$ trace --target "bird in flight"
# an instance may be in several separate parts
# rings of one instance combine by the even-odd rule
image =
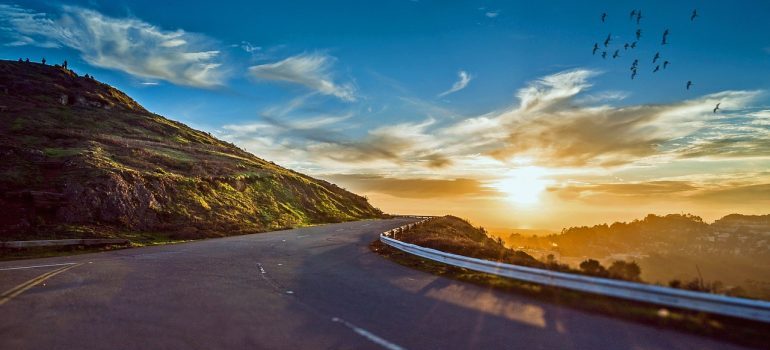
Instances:
[[[601,17],[601,21],[604,23],[607,16],[607,13],[602,13]]]
[[[641,36],[641,29],[637,29],[635,35],[636,35],[636,39],[639,40]]]
[[[637,24],[639,24],[642,17],[642,11],[640,10],[637,11],[636,20]]]
[[[624,48],[624,50],[628,50],[628,49],[630,45],[627,43],[625,43]]]
[[[635,70],[636,69],[638,65],[638,61],[640,60],[636,59],[635,59],[632,64],[631,69],[631,70]]]
[[[630,46],[630,48],[635,49],[637,45],[637,43],[635,40]]]
[[[637,74],[637,70],[636,69],[632,69],[631,79],[633,80]]]
[[[636,15],[637,11],[636,9],[633,9],[630,13],[629,19],[633,19]]]
[[[607,37],[604,42],[604,46],[607,47],[609,44],[611,40],[611,32]]]
[[[688,91],[693,84],[692,81],[688,81],[686,85],[686,88]]]
[[[602,54],[602,58],[605,59],[606,59],[607,53],[607,51],[603,51]]]
[[[598,43],[595,43],[593,49],[592,54],[595,55],[596,51],[599,50]]]
[[[657,65],[653,71],[653,73],[655,73],[659,71],[660,69],[660,65]]]
[[[666,69],[667,67],[670,63],[670,62],[666,60],[667,61],[664,61],[663,65],[663,69]]]
[[[655,63],[656,63],[657,60],[660,59],[660,55],[659,52],[656,52],[655,56],[654,57],[652,62]]]
[[[718,103],[714,109],[713,108],[713,113],[717,113],[717,111],[721,108],[719,108],[721,104],[722,103]]]
[[[691,21],[695,21],[694,20],[697,16],[698,18],[697,9],[695,9],[692,11],[691,18],[690,16]]]
[[[663,34],[662,41],[662,45],[666,45],[667,43],[667,36],[669,35],[669,31],[670,30],[666,29]]]
[[[613,60],[614,59],[618,57],[620,57],[619,52],[619,50],[615,50],[614,54],[612,56]]]

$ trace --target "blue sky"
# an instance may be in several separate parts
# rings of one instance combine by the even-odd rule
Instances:
[[[67,59],[75,72],[90,74],[124,91],[152,111],[228,139],[258,155],[296,169],[335,180],[373,198],[390,211],[434,208],[433,200],[473,203],[524,211],[538,207],[521,197],[536,196],[542,206],[550,195],[565,210],[584,204],[592,196],[631,196],[639,193],[617,193],[599,186],[674,183],[664,190],[683,197],[682,207],[716,214],[743,207],[716,206],[703,201],[726,179],[722,169],[729,168],[736,187],[766,185],[769,148],[767,144],[770,78],[770,2],[764,1],[631,1],[595,2],[551,1],[546,5],[532,1],[366,1],[216,2],[94,1],[20,1],[0,5],[0,54],[6,59],[46,57],[51,63]],[[604,59],[590,50],[612,33],[609,55],[618,49],[621,57]],[[426,182],[442,188],[421,203],[404,192],[420,193]],[[655,74],[652,56],[657,52],[671,65]],[[534,194],[512,185],[510,179],[518,179],[542,190]],[[650,203],[610,217],[616,218],[645,213]],[[621,44],[633,42],[636,29],[643,30],[636,49],[625,50]],[[629,79],[632,59],[639,59],[638,77]],[[642,9],[640,25],[628,15],[633,9]],[[669,45],[659,45],[664,29],[670,29]],[[471,181],[468,189],[458,190],[458,179]],[[517,224],[498,217],[493,221],[502,225]],[[711,112],[716,103],[722,103],[720,115]],[[530,220],[529,225],[545,225],[543,220]],[[685,90],[688,79],[694,82],[693,89]],[[689,21],[694,7],[700,16]]]

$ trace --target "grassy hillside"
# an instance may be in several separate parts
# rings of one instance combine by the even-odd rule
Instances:
[[[329,183],[283,168],[202,132],[149,112],[125,94],[110,86],[59,67],[0,60],[0,180],[0,240],[19,239],[112,236],[131,231],[160,232],[176,238],[200,238],[262,231],[311,224],[379,217],[383,214],[361,197]]]
[[[397,239],[406,242],[451,253],[472,257],[540,268],[544,268],[545,264],[537,260],[524,252],[506,248],[501,240],[496,240],[489,237],[484,229],[474,227],[467,221],[451,215],[432,219],[414,229],[398,234]]]

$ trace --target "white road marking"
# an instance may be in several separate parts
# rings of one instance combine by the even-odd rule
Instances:
[[[388,341],[366,330],[344,320],[336,317],[332,317],[332,322],[340,323],[344,325],[365,338],[372,342],[381,346],[386,349],[391,350],[406,350],[406,349],[398,345]]]
[[[257,263],[259,269],[262,274],[266,274],[266,271],[261,264],[262,263]]]
[[[16,267],[4,268],[0,268],[0,271],[14,270],[27,269],[35,268],[48,267],[59,266],[74,265],[77,263],[61,263],[59,264],[52,264],[42,265],[28,266]]]
[[[288,290],[287,289],[286,294],[294,294],[294,292],[290,290]]]

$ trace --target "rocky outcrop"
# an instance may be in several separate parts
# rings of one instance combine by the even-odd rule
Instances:
[[[152,191],[146,187],[145,182],[138,178],[131,178],[127,180],[118,174],[110,173],[104,176],[86,183],[70,182],[65,184],[63,196],[67,198],[66,204],[59,207],[56,214],[58,219],[67,223],[99,223],[119,225],[133,230],[145,230],[157,228],[159,204]]]

